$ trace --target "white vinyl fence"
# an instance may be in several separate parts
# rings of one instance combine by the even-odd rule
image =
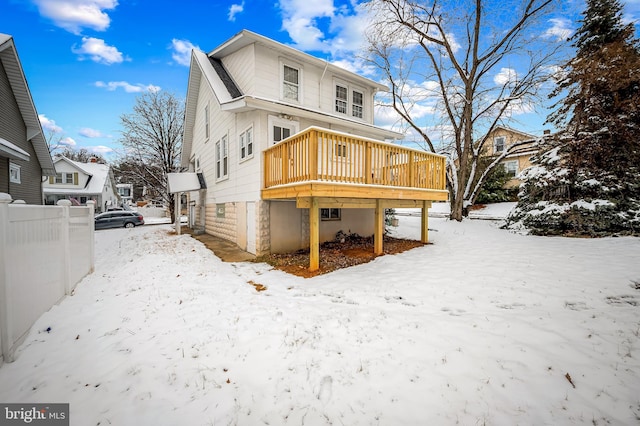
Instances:
[[[79,281],[94,270],[94,205],[90,201],[86,207],[71,207],[68,200],[60,200],[57,206],[28,205],[17,201],[11,204],[11,196],[0,192],[0,341],[1,355],[5,362],[12,362],[15,350],[22,341],[35,321],[55,304],[71,293]]]

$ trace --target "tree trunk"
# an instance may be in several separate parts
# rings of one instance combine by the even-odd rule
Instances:
[[[466,216],[464,206],[464,197],[463,195],[464,189],[459,188],[457,194],[453,194],[453,196],[450,201],[450,220],[462,221],[463,217]]]

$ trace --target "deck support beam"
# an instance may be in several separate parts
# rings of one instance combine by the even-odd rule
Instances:
[[[309,271],[315,271],[319,269],[319,236],[320,214],[318,203],[318,199],[315,197],[311,197],[310,201],[309,212],[310,234],[310,258]]]
[[[378,199],[376,200],[375,217],[374,246],[374,254],[379,255],[383,254],[384,223],[385,216],[384,212],[385,212],[383,201],[384,200]]]
[[[423,201],[421,212],[421,242],[425,244],[429,242],[428,239],[428,210],[432,204],[430,201]]]

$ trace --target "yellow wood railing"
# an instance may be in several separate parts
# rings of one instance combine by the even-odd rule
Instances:
[[[445,190],[445,157],[439,155],[386,143],[335,132],[319,128],[313,127],[284,140],[264,151],[264,188],[307,181],[319,181],[406,187],[439,190]]]

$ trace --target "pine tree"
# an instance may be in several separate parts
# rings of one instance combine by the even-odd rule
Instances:
[[[554,138],[549,151],[539,156],[522,189],[520,203],[510,222],[519,222],[537,234],[603,235],[640,233],[640,51],[638,42],[634,37],[634,24],[624,24],[622,20],[622,8],[618,0],[587,0],[587,6],[579,29],[573,37],[576,56],[564,66],[564,75],[553,94],[567,94],[549,120],[564,130]]]
[[[637,159],[638,143],[640,139],[639,125],[640,75],[640,54],[637,41],[634,37],[634,24],[623,25],[622,20],[622,8],[617,0],[588,0],[581,27],[572,38],[578,54],[565,66],[566,77],[560,81],[555,94],[568,89],[568,94],[559,109],[550,119],[557,125],[564,126],[569,140],[568,161],[572,169],[588,168],[605,169],[624,174],[628,163],[635,164]]]

